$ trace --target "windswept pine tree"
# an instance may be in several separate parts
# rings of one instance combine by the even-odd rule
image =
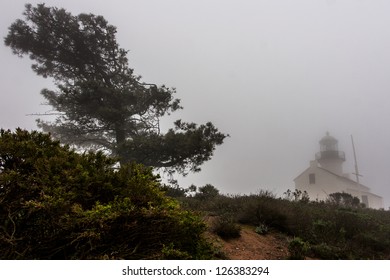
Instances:
[[[18,19],[9,28],[9,32],[5,39],[5,44],[12,48],[13,52],[20,56],[28,55],[34,62],[32,68],[38,75],[54,78],[56,90],[43,89],[41,93],[58,116],[53,123],[38,120],[39,127],[64,143],[106,151],[119,158],[122,163],[135,161],[150,166],[184,174],[199,171],[202,164],[211,158],[217,145],[221,145],[227,135],[222,133],[210,122],[200,125],[179,120],[166,133],[162,133],[159,126],[161,117],[181,109],[180,100],[174,98],[175,89],[166,86],[145,85],[129,66],[126,49],[120,48],[116,40],[116,28],[108,23],[103,17],[90,14],[80,14],[75,16],[65,10],[40,4],[35,7],[27,3],[23,19]]]

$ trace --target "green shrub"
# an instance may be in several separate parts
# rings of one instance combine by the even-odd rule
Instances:
[[[325,260],[343,259],[346,258],[344,251],[343,253],[343,248],[331,246],[325,243],[321,243],[319,244],[311,245],[310,250],[313,255],[317,258],[319,258]]]
[[[198,188],[198,192],[195,195],[196,198],[203,200],[211,199],[217,197],[219,194],[219,190],[212,185],[210,184],[206,184],[205,186],[201,187]]]
[[[49,135],[36,132],[29,132],[19,129],[14,132],[0,130],[0,259],[160,259],[174,254],[166,248],[172,246],[177,252],[176,256],[207,259],[211,258],[210,249],[202,237],[206,227],[200,217],[188,211],[182,210],[176,201],[164,195],[157,177],[153,175],[151,169],[135,164],[124,166],[116,170],[112,167],[116,161],[105,156],[100,152],[79,154],[51,139]]]
[[[165,195],[176,198],[185,197],[187,192],[187,190],[180,187],[178,186],[164,185],[160,188],[164,191]]]
[[[295,260],[301,260],[305,259],[305,257],[309,249],[309,245],[308,243],[303,241],[301,238],[297,237],[295,237],[295,238],[291,240],[288,246],[289,254],[290,252],[290,257],[288,258]]]
[[[243,197],[241,203],[243,206],[237,212],[238,221],[242,223],[254,225],[265,224],[269,226],[280,230],[285,231],[286,229],[287,216],[284,212],[284,202],[269,196],[260,194],[261,195],[254,195]]]
[[[369,232],[363,232],[358,234],[354,237],[354,241],[359,244],[362,249],[366,249],[367,251],[382,252],[386,251],[387,246],[388,247],[389,243],[382,240],[380,238],[377,234]]]
[[[327,200],[327,203],[333,204],[337,206],[350,207],[354,208],[363,207],[364,205],[360,203],[360,202],[359,198],[355,197],[348,193],[342,192],[337,192],[335,193],[329,194],[329,196]]]
[[[335,228],[334,224],[330,221],[325,221],[321,219],[319,219],[313,221],[313,239],[320,242],[328,242],[333,240],[338,237],[335,233]]]
[[[230,216],[225,215],[217,218],[213,223],[212,231],[222,238],[225,239],[229,239],[236,238],[240,237],[241,233],[241,227],[235,223],[234,219]]]
[[[270,231],[269,230],[268,226],[264,224],[261,224],[255,228],[255,232],[262,235],[266,234]]]
[[[305,203],[308,203],[310,200],[308,193],[305,191],[301,192],[303,191],[296,189],[292,192],[289,188],[284,194],[285,198],[286,199],[290,201]]]
[[[168,246],[164,245],[162,251],[162,259],[167,260],[187,260],[191,259],[191,256],[187,253],[174,248],[173,242],[172,244],[171,242]]]

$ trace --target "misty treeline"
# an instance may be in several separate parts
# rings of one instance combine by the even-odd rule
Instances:
[[[129,65],[126,50],[120,47],[116,39],[116,28],[108,23],[103,17],[90,14],[73,15],[62,8],[25,4],[24,19],[18,19],[9,27],[9,31],[4,41],[17,56],[27,56],[34,61],[32,68],[37,75],[53,78],[56,90],[43,89],[41,93],[52,108],[51,115],[58,115],[53,122],[37,119],[38,126],[63,143],[74,145],[78,147],[104,151],[109,155],[117,157],[121,163],[136,162],[172,173],[177,172],[184,174],[199,171],[202,164],[211,158],[217,145],[221,145],[227,135],[221,132],[210,122],[199,125],[178,120],[174,122],[174,127],[163,133],[160,129],[160,118],[181,109],[180,100],[174,98],[175,89],[142,82]]]

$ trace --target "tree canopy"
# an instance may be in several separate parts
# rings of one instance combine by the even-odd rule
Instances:
[[[211,158],[217,145],[221,145],[227,135],[222,133],[210,122],[200,125],[179,120],[174,123],[174,127],[164,133],[160,131],[160,118],[182,108],[179,100],[174,98],[175,88],[142,83],[140,76],[135,75],[133,69],[129,67],[126,50],[120,47],[116,40],[116,28],[108,23],[103,17],[90,14],[80,14],[75,16],[63,9],[39,4],[35,7],[28,3],[24,12],[24,20],[18,19],[9,28],[9,32],[4,41],[7,46],[11,47],[14,53],[20,56],[28,55],[34,62],[32,68],[38,75],[54,78],[56,90],[43,89],[41,93],[53,109],[53,113],[58,114],[55,122],[38,121],[39,127],[64,143],[103,150],[119,157],[122,163],[134,161],[158,168],[166,168],[171,171],[177,171],[183,174],[199,171],[202,164]]]
[[[15,132],[0,130],[0,259],[162,259],[166,258],[185,259],[205,259],[212,257],[210,245],[201,237],[206,227],[200,217],[181,209],[178,202],[164,195],[158,178],[152,174],[151,169],[137,164],[123,165],[117,170],[112,168],[114,160],[99,152],[77,153],[57,141],[53,141],[49,135],[34,131],[30,132],[19,129]]]

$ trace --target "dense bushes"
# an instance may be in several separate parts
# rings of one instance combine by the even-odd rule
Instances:
[[[212,184],[197,188],[193,186],[187,189],[163,187],[148,167],[134,164],[114,169],[115,161],[98,152],[80,154],[40,133],[20,130],[13,132],[0,130],[0,259],[212,259],[212,248],[202,237],[206,227],[200,216],[193,212],[204,213],[215,218],[211,229],[223,238],[234,238],[240,236],[240,228],[237,223],[250,224],[261,234],[277,229],[293,237],[289,247],[291,258],[303,258],[307,256],[324,259],[388,259],[390,255],[390,215],[388,211],[363,208],[355,203],[340,202],[337,196],[330,202],[310,202],[301,194],[290,194],[289,199],[278,198],[267,192],[248,195],[222,195]],[[166,193],[176,197],[181,204],[166,195]]]
[[[139,165],[124,166],[115,170],[113,166],[115,162],[101,153],[90,153],[78,154],[66,146],[61,146],[59,142],[52,141],[48,135],[35,132],[29,132],[18,129],[15,133],[0,131],[0,259],[159,259],[163,258],[206,259],[211,257],[209,246],[201,236],[206,227],[199,217],[188,211],[182,210],[176,201],[164,195],[158,180],[149,169]]]
[[[232,221],[252,225],[256,228],[265,227],[268,231],[279,230],[295,238],[290,247],[291,258],[302,258],[306,255],[314,258],[329,259],[390,259],[390,212],[388,211],[363,208],[352,199],[348,201],[349,196],[342,196],[343,201],[315,202],[308,201],[304,193],[290,192],[286,199],[278,198],[268,192],[261,192],[257,194],[233,196],[219,194],[206,200],[199,200],[199,195],[194,195],[190,197],[181,198],[182,204],[191,209],[197,209],[221,217],[228,215]]]

